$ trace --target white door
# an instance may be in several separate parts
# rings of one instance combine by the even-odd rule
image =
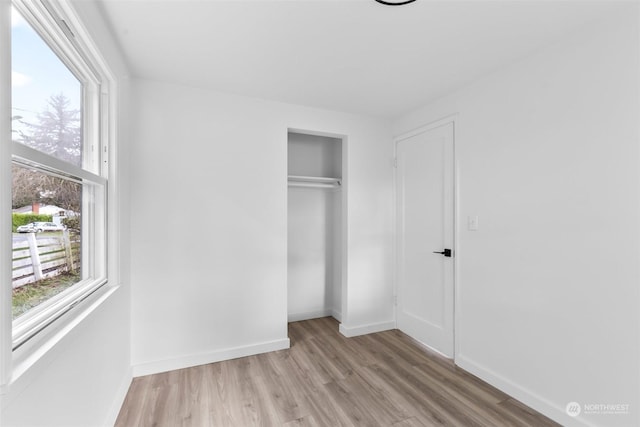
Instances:
[[[453,122],[397,141],[397,222],[398,250],[397,325],[399,329],[419,341],[449,357],[454,357],[454,274],[453,249],[454,235]]]

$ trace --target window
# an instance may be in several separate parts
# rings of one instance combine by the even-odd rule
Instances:
[[[11,281],[12,305],[12,350],[17,349],[53,324],[107,282],[107,210],[108,96],[106,80],[97,60],[76,35],[58,2],[15,0],[13,4],[11,30],[11,112],[12,276]]]

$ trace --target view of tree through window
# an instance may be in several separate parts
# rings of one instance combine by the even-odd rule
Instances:
[[[48,98],[46,107],[36,116],[35,122],[30,122],[23,119],[19,119],[22,126],[18,131],[17,141],[50,155],[81,167],[82,159],[81,144],[80,111],[70,108],[70,101],[62,92]]]
[[[15,159],[12,171],[13,307],[13,318],[18,317],[81,280],[81,223],[83,186],[80,180],[58,171],[47,170],[23,159]],[[17,11],[12,11],[12,137],[14,141],[76,166],[82,167],[82,85],[63,62]]]

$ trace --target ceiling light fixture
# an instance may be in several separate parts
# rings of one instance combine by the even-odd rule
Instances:
[[[402,0],[394,1],[378,0],[374,0],[379,3],[390,6],[398,6],[408,4],[413,2],[417,0]]]

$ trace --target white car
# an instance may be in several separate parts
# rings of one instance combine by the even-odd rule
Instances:
[[[33,222],[31,223],[17,227],[17,232],[22,233],[34,232],[57,231],[62,231],[66,228],[64,226],[56,224],[52,222]]]

